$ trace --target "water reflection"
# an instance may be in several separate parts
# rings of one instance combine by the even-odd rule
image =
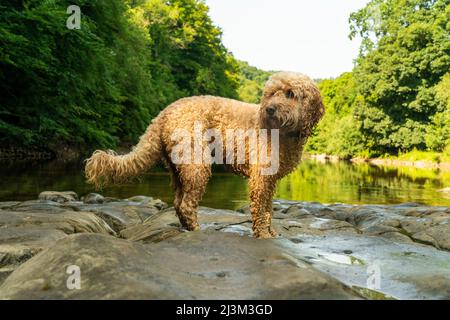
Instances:
[[[438,191],[450,185],[450,172],[441,172],[437,170],[430,170],[407,167],[396,168],[392,167],[377,167],[366,164],[355,165],[344,162],[322,164],[311,161],[305,161],[295,172],[280,182],[278,189],[277,196],[281,198],[331,203],[336,202],[364,204],[362,203],[393,204],[407,202],[419,202],[431,205],[450,205],[450,198],[443,193]]]
[[[298,169],[279,183],[276,197],[286,199],[324,202],[325,203],[341,202],[346,203],[367,203],[390,204],[408,202],[419,202],[431,205],[450,205],[450,197],[439,190],[450,186],[450,172],[441,172],[434,170],[418,169],[406,167],[402,168],[374,167],[367,164],[353,165],[345,162],[333,163],[320,163],[310,160],[305,160]],[[82,194],[94,191],[92,187],[85,184],[82,171],[82,164],[73,164],[48,163],[31,165],[9,164],[3,164],[0,170],[0,201],[35,199],[42,190],[72,190]],[[235,209],[247,203],[247,184],[243,178],[229,174],[217,172],[213,175],[201,205],[219,208]],[[107,188],[100,193],[112,197],[125,198],[136,195],[150,195],[161,199],[167,202],[172,202],[173,195],[168,174],[161,170],[156,170],[149,173],[135,183]]]

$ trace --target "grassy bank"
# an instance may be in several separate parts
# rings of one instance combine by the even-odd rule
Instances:
[[[442,153],[426,151],[413,150],[413,151],[405,153],[401,153],[397,156],[391,156],[381,157],[384,158],[394,160],[414,162],[419,162],[419,161],[435,163],[440,164],[450,164],[450,154],[446,153]]]

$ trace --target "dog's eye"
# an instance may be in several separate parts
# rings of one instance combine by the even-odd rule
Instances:
[[[295,98],[295,95],[293,91],[291,90],[289,90],[285,92],[285,94],[286,98],[291,99]]]

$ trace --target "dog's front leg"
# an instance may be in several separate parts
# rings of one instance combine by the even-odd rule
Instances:
[[[253,172],[250,176],[249,182],[251,206],[251,210],[253,225],[253,233],[256,238],[273,238],[277,236],[277,234],[271,226],[272,218],[272,199],[275,191],[276,179],[272,176],[267,176],[261,175],[259,170],[253,170]]]

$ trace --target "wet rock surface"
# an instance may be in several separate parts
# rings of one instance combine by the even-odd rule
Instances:
[[[95,193],[82,197],[70,192],[43,192],[39,200],[0,203],[0,298],[7,299],[221,299],[233,298],[248,299],[388,299],[450,299],[450,207],[428,207],[413,203],[391,206],[369,205],[325,204],[274,200],[274,227],[280,235],[276,240],[256,240],[251,235],[251,219],[248,206],[236,211],[200,207],[199,212],[201,231],[188,233],[181,229],[174,210],[161,201],[150,197],[139,196],[124,200],[107,198]],[[79,265],[82,274],[80,290],[67,290],[66,280],[69,276],[65,269],[71,265]]]
[[[318,291],[324,299],[359,299],[358,294],[338,281],[300,261],[295,260],[282,252],[272,243],[267,243],[247,237],[243,238],[238,235],[214,232],[182,233],[167,241],[149,245],[98,235],[87,234],[68,237],[22,266],[5,281],[0,292],[0,298],[15,299],[38,299],[44,296],[49,299],[228,299],[305,299],[317,298]],[[77,264],[83,272],[79,290],[67,290],[64,267]]]
[[[78,196],[75,192],[69,191],[63,192],[49,191],[45,191],[41,193],[38,195],[39,200],[47,200],[61,203],[73,201],[77,201],[78,200]]]

